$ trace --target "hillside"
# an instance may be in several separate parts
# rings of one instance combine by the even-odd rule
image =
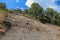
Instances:
[[[12,26],[5,34],[5,35],[2,36],[0,40],[60,40],[60,27],[56,26],[57,25],[53,25],[46,23],[48,24],[44,24],[38,21],[32,19],[26,18],[28,17],[23,16],[20,14],[9,14],[11,15],[6,18],[10,20],[6,20],[10,22]]]

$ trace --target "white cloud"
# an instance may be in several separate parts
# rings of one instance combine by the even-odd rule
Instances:
[[[55,10],[56,10],[57,6],[49,6],[49,8],[51,8]]]
[[[25,4],[29,7],[31,7],[31,4],[35,1],[31,0],[27,0],[27,2]]]
[[[16,0],[16,3],[20,2],[18,1],[20,0]]]
[[[55,4],[55,0],[27,0],[26,5],[29,7],[31,7],[31,4],[34,2],[36,2],[40,5],[45,9],[49,7],[49,8],[53,8],[55,10],[60,11],[60,6],[58,6]]]

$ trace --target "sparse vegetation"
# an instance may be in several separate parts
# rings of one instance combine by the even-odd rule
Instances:
[[[27,10],[22,11],[22,10],[18,8],[14,10],[11,10],[7,9],[5,3],[0,3],[0,12],[4,12],[6,17],[7,15],[8,17],[8,13],[14,13],[14,12],[22,14],[27,17],[34,19],[38,19],[43,23],[49,23],[57,25],[60,25],[60,15],[57,11],[50,8],[47,8],[44,12],[44,9],[37,3],[33,3],[29,9]]]
[[[21,9],[11,9],[12,10],[6,8],[6,6],[5,3],[2,3],[0,4],[0,32],[2,35],[5,34],[2,38],[1,40],[9,40],[12,39],[12,40],[17,40],[18,39],[18,40],[26,40],[27,39],[27,40],[35,40],[36,39],[36,40],[55,40],[56,39],[56,40],[59,40],[60,39],[60,27],[57,26],[55,25],[59,25],[60,26],[60,13],[55,10],[54,10],[50,8],[48,8],[44,11],[44,9],[38,3],[34,3],[31,6],[28,10],[25,10],[23,11]],[[3,7],[2,7],[2,4],[3,4]],[[32,20],[32,19],[35,19],[35,20]],[[36,21],[36,20],[39,20],[39,21]],[[54,25],[51,25],[51,24],[54,24]],[[45,23],[47,23],[46,25]],[[48,23],[50,23],[49,25]],[[7,30],[8,32],[6,32]],[[7,33],[5,34],[5,32]],[[31,18],[31,19],[28,19]],[[23,14],[21,15],[21,14]],[[27,17],[29,17],[27,18]],[[39,21],[41,21],[39,22]],[[20,36],[20,35],[22,35]],[[41,22],[42,22],[42,23]],[[44,23],[44,24],[43,23]],[[10,28],[11,28],[11,29]],[[10,29],[10,30],[9,29]],[[8,31],[9,30],[9,31]],[[42,37],[41,37],[42,36]]]
[[[37,3],[33,3],[29,9],[27,10],[22,11],[22,10],[18,8],[19,9],[10,10],[6,8],[6,4],[4,3],[0,3],[0,12],[2,12],[6,18],[7,17],[9,16],[9,13],[18,13],[23,14],[21,15],[34,19],[38,20],[37,19],[41,22],[44,23],[50,23],[55,25],[59,25],[60,27],[60,13],[55,10],[54,10],[50,8],[47,8],[44,12],[44,9]],[[8,21],[3,21],[4,26],[7,26],[5,27],[10,28],[11,27],[11,23],[7,22]],[[38,27],[37,30],[39,30]]]
[[[54,10],[50,8],[47,8],[44,12],[44,9],[37,3],[33,3],[29,9],[27,10],[22,11],[22,10],[18,8],[19,9],[11,10],[7,9],[5,3],[0,3],[0,11],[5,13],[5,16],[8,16],[8,13],[16,13],[14,12],[22,14],[27,17],[34,19],[38,19],[39,20],[43,23],[49,23],[57,25],[60,25],[60,13],[55,10]],[[3,8],[2,9],[2,7],[3,7]],[[4,9],[4,10],[3,11],[3,9]]]
[[[44,9],[37,3],[33,3],[30,8],[30,9],[25,12],[25,16],[32,18],[34,18],[38,19],[43,23],[49,23],[57,25],[60,25],[60,13],[55,10],[51,9],[53,8],[47,8],[44,12]],[[26,15],[26,13],[27,13],[27,14]]]

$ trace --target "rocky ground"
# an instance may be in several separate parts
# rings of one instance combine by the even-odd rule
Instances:
[[[31,19],[28,18],[20,15],[11,14],[8,18],[9,20],[12,25],[13,26],[9,29],[10,30],[6,32],[5,35],[3,35],[0,39],[1,40],[60,40],[60,27],[53,25],[49,24],[45,24],[41,23],[38,21]]]

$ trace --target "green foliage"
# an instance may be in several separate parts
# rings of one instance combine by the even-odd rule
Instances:
[[[18,8],[14,10],[8,10],[6,7],[5,3],[0,3],[0,11],[1,13],[3,11],[7,17],[8,15],[8,13],[6,12],[12,13],[16,13],[14,12],[19,13],[25,13],[23,15],[27,17],[40,20],[42,23],[49,23],[53,24],[58,25],[60,26],[60,13],[59,13],[55,10],[51,9],[53,8],[47,8],[44,12],[44,9],[37,3],[33,3],[29,9],[27,10],[22,11],[22,10]]]
[[[24,10],[24,14],[28,14],[30,12],[28,10]]]
[[[46,12],[45,10],[46,15],[49,19],[50,23],[55,24],[54,22],[58,20],[57,19],[56,17],[60,16],[59,15],[60,14],[56,11],[50,8],[47,8]],[[58,16],[57,16],[57,15],[58,15]]]
[[[22,10],[18,8],[13,11],[15,11],[19,13],[22,13]]]
[[[5,9],[6,8],[6,4],[4,3],[0,3],[0,9]]]
[[[53,23],[54,17],[55,15],[53,14],[55,14],[53,9],[49,8],[47,8],[46,12],[45,10],[46,15],[49,19],[50,23]]]
[[[25,11],[27,12],[24,13],[28,13],[29,17],[30,15],[32,19],[33,17],[37,18],[43,23],[49,23],[57,25],[60,25],[60,15],[57,11],[52,9],[53,8],[47,8],[45,12],[44,13],[44,9],[37,3],[33,3],[28,11],[30,12]]]
[[[60,14],[58,12],[55,17],[54,23],[55,25],[59,25],[60,27]]]
[[[39,13],[42,13],[43,9],[41,6],[40,7],[38,3],[34,3],[31,5],[31,9],[30,7],[29,11],[33,16],[37,18]]]

